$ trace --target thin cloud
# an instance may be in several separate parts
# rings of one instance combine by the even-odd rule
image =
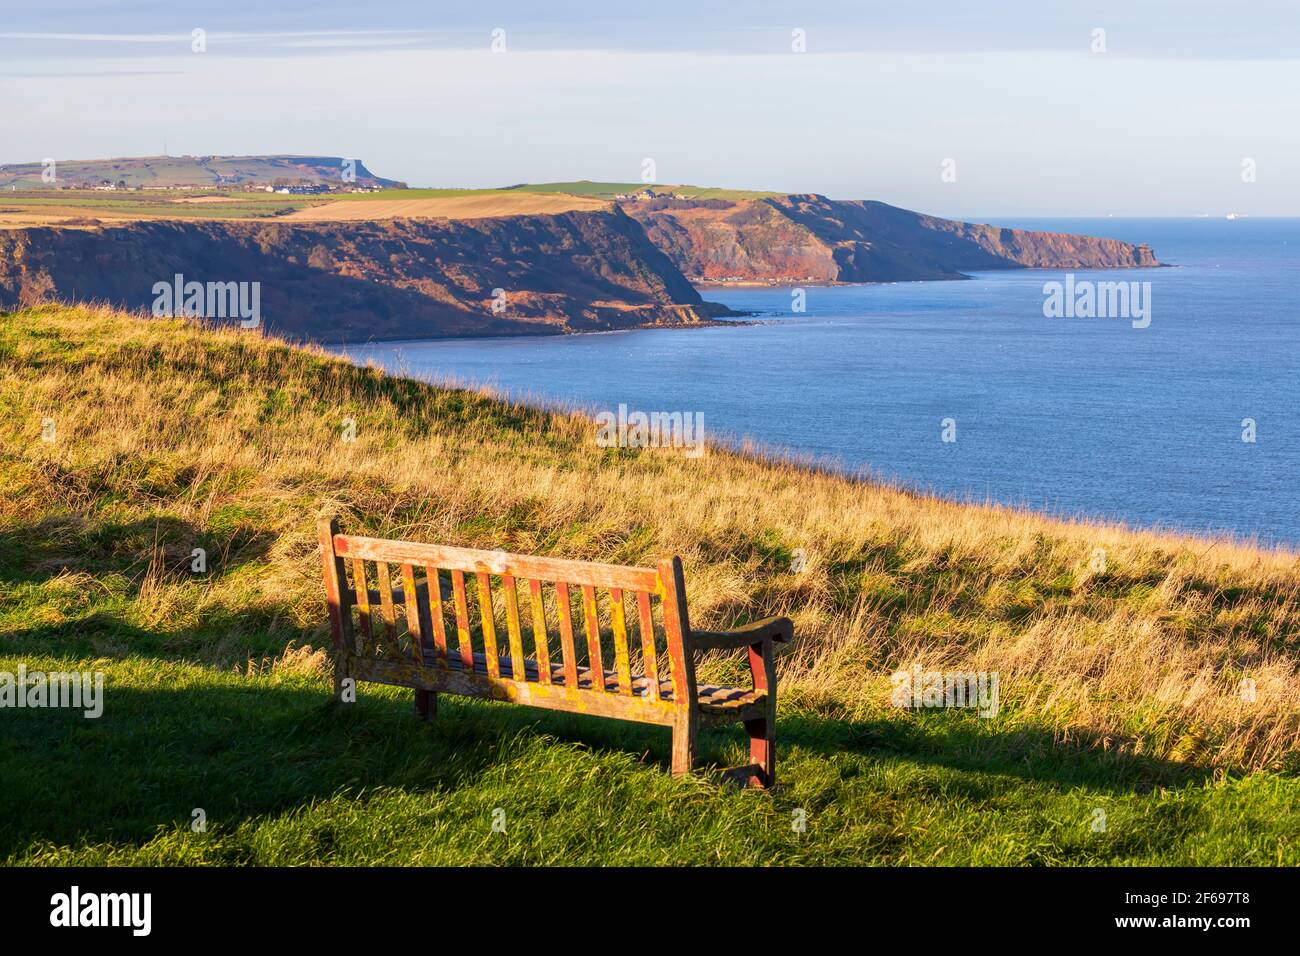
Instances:
[[[88,71],[62,70],[47,70],[41,71],[31,70],[29,71],[0,71],[0,77],[15,78],[102,78],[183,75],[183,71],[167,70],[110,70]]]

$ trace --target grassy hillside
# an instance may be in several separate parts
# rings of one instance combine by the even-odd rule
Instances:
[[[76,187],[96,186],[104,181],[114,184],[121,182],[130,187],[167,187],[262,186],[279,182],[338,183],[342,177],[343,159],[339,157],[285,155],[213,156],[168,156],[126,157],[92,160],[57,160],[54,169],[60,185]],[[42,178],[43,162],[0,164],[0,189],[40,189],[48,187]],[[396,181],[376,177],[358,160],[354,169],[357,182],[372,182],[386,186],[400,186]]]
[[[471,392],[425,386],[240,333],[49,305],[0,318],[0,669],[103,669],[106,712],[97,721],[54,710],[0,710],[0,863],[1069,863],[1300,864],[1299,569],[1295,555],[956,505],[717,450],[699,459],[596,448],[590,419],[546,414]],[[351,531],[638,564],[666,552],[683,555],[694,624],[721,627],[779,612],[795,618],[799,642],[781,658],[778,793],[747,792],[665,774],[669,736],[660,730],[445,697],[430,725],[413,719],[409,692],[366,686],[352,708],[330,704],[314,517],[337,510]],[[956,710],[905,711],[889,706],[890,672],[912,666],[999,672],[1003,707],[991,721]],[[704,734],[704,762],[738,764],[746,744],[740,730]],[[740,661],[709,658],[702,677],[737,679]],[[192,548],[208,551],[208,573],[190,573]],[[356,419],[356,442],[341,441],[343,419]],[[506,832],[492,832],[494,809],[506,811]],[[206,813],[206,833],[190,829],[196,808]],[[796,574],[791,557],[802,547],[808,566]],[[1253,701],[1239,691],[1243,677],[1256,682]]]

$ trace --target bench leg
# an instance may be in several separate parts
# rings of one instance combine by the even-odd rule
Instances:
[[[771,788],[775,783],[775,721],[770,718],[759,718],[743,722],[750,739],[750,761],[761,769],[761,773],[751,775],[748,781],[748,787]]]
[[[344,689],[344,682],[349,676],[348,660],[340,654],[334,658],[333,679],[333,696],[335,701],[342,701]]]
[[[694,716],[688,714],[678,718],[673,727],[671,772],[674,776],[685,775],[692,771],[694,763],[694,754],[698,723]]]
[[[425,720],[436,717],[437,705],[437,693],[427,690],[415,689],[415,710],[418,717]]]
[[[773,643],[770,638],[749,646],[748,657],[755,690],[765,692],[765,717],[743,721],[750,740],[750,759],[759,769],[759,773],[751,774],[747,782],[747,786],[771,789],[775,784],[776,676]]]

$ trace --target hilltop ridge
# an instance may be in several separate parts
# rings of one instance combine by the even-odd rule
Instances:
[[[94,160],[56,160],[48,173],[46,161],[6,164],[0,164],[0,189],[42,190],[53,185],[79,189],[107,186],[115,188],[185,188],[262,187],[280,184],[337,184],[350,183],[400,189],[405,183],[375,176],[360,160],[328,156],[273,155],[232,156],[210,155],[124,157]]]

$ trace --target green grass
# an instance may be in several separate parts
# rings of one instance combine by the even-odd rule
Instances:
[[[427,724],[414,719],[408,691],[368,687],[355,706],[332,704],[326,682],[305,675],[247,675],[134,654],[114,662],[23,656],[28,668],[104,667],[109,688],[104,716],[94,721],[58,711],[14,711],[0,743],[0,859],[8,864],[725,864],[1068,864],[1295,865],[1300,834],[1300,787],[1270,775],[1214,781],[1139,760],[1114,759],[1085,749],[1063,750],[1045,733],[1009,732],[936,713],[908,721],[843,721],[792,708],[781,714],[784,786],[773,796],[664,774],[667,742],[662,730],[443,697],[438,717]],[[703,759],[723,764],[741,761],[743,743],[735,732],[705,734]],[[192,830],[195,808],[206,816],[206,831]],[[505,832],[492,829],[497,808],[504,811]],[[6,657],[0,669],[14,669],[20,658]]]
[[[783,195],[775,192],[680,185],[633,183],[597,182],[581,181],[530,184],[514,187],[522,191],[550,193],[562,193],[608,199],[620,194],[634,194],[648,187],[657,194],[671,193],[682,198],[741,200],[764,198]]]
[[[66,210],[81,210],[105,213],[108,220],[113,214],[151,219],[252,219],[271,218],[316,205],[335,202],[364,202],[452,198],[510,194],[510,189],[468,189],[432,188],[428,189],[389,189],[371,193],[334,193],[311,196],[288,196],[262,191],[217,191],[210,189],[177,190],[164,192],[108,193],[89,190],[30,192],[0,192],[0,215],[7,210],[36,212]],[[210,204],[177,202],[173,200],[203,196],[223,196],[231,201]],[[560,192],[560,190],[540,189],[533,192]]]
[[[320,201],[314,197],[289,197],[263,192],[233,192],[219,193],[211,190],[123,193],[106,193],[88,190],[40,193],[0,192],[0,211],[13,210],[37,212],[62,208],[93,211],[134,217],[167,219],[206,218],[260,218],[280,215],[313,205]],[[229,197],[232,201],[210,204],[173,202],[168,200],[173,199],[216,195]]]
[[[0,862],[12,864],[1015,864],[1300,865],[1300,779],[1283,712],[1261,711],[1253,736],[1232,723],[1234,710],[1194,709],[1141,695],[1176,685],[1155,656],[1137,662],[1136,686],[1114,679],[1054,709],[1034,702],[1055,680],[1074,690],[1148,647],[1118,644],[1112,654],[1016,675],[1007,656],[1003,709],[992,721],[955,711],[899,711],[880,692],[898,647],[939,646],[960,667],[964,648],[1011,655],[1033,645],[1036,623],[1073,613],[1078,644],[1106,639],[1100,623],[1119,613],[1119,634],[1160,623],[1158,654],[1191,653],[1220,638],[1256,669],[1295,659],[1292,565],[1243,552],[1212,568],[1182,555],[1178,541],[1110,530],[1113,571],[1094,585],[1060,566],[1071,536],[1102,533],[937,503],[718,453],[697,463],[629,453],[591,454],[587,425],[471,393],[432,388],[232,332],[199,333],[179,322],[135,320],[106,311],[49,307],[0,317],[0,670],[91,670],[106,674],[103,717],[54,710],[0,709]],[[666,730],[443,696],[436,721],[417,721],[408,691],[363,684],[358,704],[333,704],[321,649],[327,642],[312,519],[321,509],[345,511],[349,528],[463,544],[640,563],[655,553],[686,553],[693,622],[708,627],[786,610],[796,616],[800,640],[782,671],[777,792],[743,791],[713,782],[709,769],[743,762],[745,741],[737,728],[704,733],[697,777],[670,778]],[[792,544],[808,545],[816,565],[802,578],[787,571]],[[700,501],[700,466],[738,507]],[[704,679],[737,680],[738,661],[705,659]],[[360,421],[359,442],[345,448],[330,441],[345,415]],[[209,552],[207,575],[188,571],[194,546]],[[977,537],[980,549],[964,555],[946,533]],[[39,440],[44,417],[58,419],[57,443]],[[1194,629],[1185,628],[1186,606],[1203,608]],[[1224,666],[1228,709],[1238,673]],[[196,807],[206,813],[206,832],[190,829]],[[1185,669],[1193,676],[1213,666],[1198,656]],[[1246,649],[1256,635],[1273,650]]]

